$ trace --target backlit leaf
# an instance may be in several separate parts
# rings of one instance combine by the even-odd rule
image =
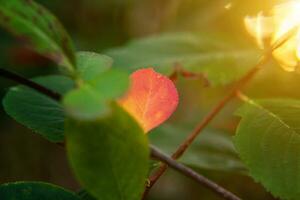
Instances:
[[[143,128],[145,132],[147,132],[167,120],[170,116],[175,110],[178,104],[178,94],[175,86],[171,80],[164,76],[160,74],[155,72],[151,67],[147,69],[138,70],[131,75],[131,86],[128,93],[124,97],[119,100],[119,104],[135,118],[140,124]]]

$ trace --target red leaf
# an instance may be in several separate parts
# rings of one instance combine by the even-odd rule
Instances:
[[[119,104],[137,120],[144,130],[146,132],[156,127],[168,119],[175,110],[178,104],[178,94],[175,86],[172,81],[168,78],[156,72],[151,68],[138,70],[131,75],[131,86],[128,92],[124,97],[119,100]]]

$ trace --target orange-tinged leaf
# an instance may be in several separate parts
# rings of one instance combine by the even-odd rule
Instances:
[[[178,94],[175,86],[172,81],[168,78],[156,72],[151,68],[137,70],[131,76],[131,85],[129,90],[127,94],[122,98],[118,101],[121,106],[135,118],[146,132],[156,127],[168,119],[175,110],[178,104]]]

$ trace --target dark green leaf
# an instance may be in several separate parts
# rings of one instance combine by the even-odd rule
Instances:
[[[272,194],[283,199],[294,200],[298,200],[300,195],[300,170],[299,172],[300,161],[300,101],[296,100],[269,100],[257,101],[257,102],[249,100],[238,112],[242,119],[238,128],[234,141],[236,147],[242,159],[250,170],[250,174],[258,181],[262,183]]]
[[[72,43],[67,33],[63,27],[57,19],[47,10],[42,6],[38,4],[31,0],[0,0],[0,25],[1,25],[20,38],[22,38],[30,44],[40,53],[50,58],[59,64],[65,67],[65,68],[71,75],[74,71],[75,63],[75,59],[73,47]]]
[[[258,58],[258,52],[244,47],[238,47],[232,42],[219,37],[215,37],[210,34],[182,33],[169,33],[144,39],[140,39],[135,41],[130,42],[127,46],[110,50],[106,53],[114,59],[114,67],[121,67],[133,70],[144,67],[154,67],[156,71],[169,75],[173,72],[175,66],[181,66],[186,70],[195,73],[203,73],[213,85],[220,84],[225,84],[230,82],[236,80],[243,75],[254,65]]]
[[[80,197],[81,200],[96,200],[96,198],[95,198],[88,193],[87,191],[83,190],[82,190],[76,194]]]
[[[74,120],[68,120],[66,126],[67,149],[70,161],[75,174],[84,188],[92,195],[102,200],[140,200],[144,187],[148,171],[148,162],[149,152],[147,139],[139,125],[125,111],[115,104],[113,104],[111,110],[111,115],[93,122],[82,122]]]
[[[52,99],[29,88],[22,86],[18,86],[10,89],[3,100],[4,109],[10,116],[20,123],[40,134],[47,139],[53,142],[59,142],[64,140],[64,113],[62,105]],[[68,78],[61,76],[50,76],[46,77],[40,77],[33,80],[38,83],[58,92],[61,94],[63,94],[70,90],[73,86],[73,82]]]
[[[0,199],[3,200],[81,200],[78,196],[73,193],[62,188],[51,184],[38,182],[15,182],[17,183],[12,183],[4,184],[0,186]]]
[[[234,148],[230,135],[220,131],[212,130],[207,130],[200,134],[199,136],[180,160],[182,162],[194,168],[215,170],[226,171],[239,172],[244,173],[245,171],[244,165],[241,162]],[[151,132],[149,135],[151,142],[169,154],[173,153],[187,136],[190,132],[190,130],[186,128],[165,124]]]

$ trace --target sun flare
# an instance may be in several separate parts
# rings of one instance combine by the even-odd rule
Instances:
[[[273,52],[274,57],[286,71],[300,71],[299,67],[300,55],[300,0],[291,0],[284,3],[277,5],[267,14],[260,12],[257,16],[253,17],[247,16],[245,19],[245,23],[247,31],[255,38],[257,43],[259,47],[263,49],[273,45],[284,37],[288,37],[287,41]]]

